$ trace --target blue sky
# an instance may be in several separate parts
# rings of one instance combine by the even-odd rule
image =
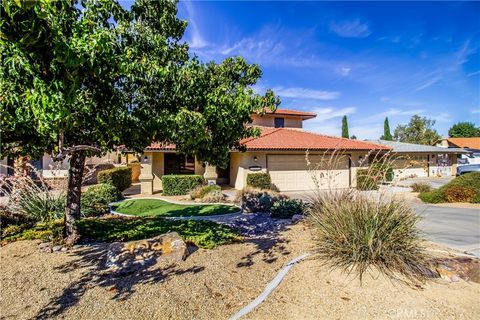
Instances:
[[[305,129],[327,134],[340,135],[341,116],[347,114],[351,133],[360,139],[377,138],[383,133],[383,119],[388,115],[392,131],[397,124],[407,123],[414,113],[436,120],[436,129],[444,136],[452,124],[459,121],[471,121],[480,124],[480,18],[480,2],[309,2],[181,1],[179,5],[179,17],[189,22],[185,37],[193,53],[205,61],[213,60],[219,62],[229,56],[243,56],[249,63],[257,63],[262,67],[263,76],[257,87],[260,92],[272,87],[281,98],[283,107],[318,112],[318,118],[305,123]]]

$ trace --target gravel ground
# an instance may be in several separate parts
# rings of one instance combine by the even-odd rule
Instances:
[[[281,232],[272,231],[267,238],[250,237],[243,243],[222,246],[212,250],[199,249],[184,261],[175,265],[159,264],[133,274],[116,278],[104,272],[105,245],[99,244],[63,253],[45,253],[38,250],[38,242],[30,241],[16,242],[0,248],[0,278],[1,284],[0,319],[52,319],[226,319],[251,301],[262,292],[265,286],[288,261],[303,253],[311,251],[312,238],[311,229],[301,223],[292,226]],[[422,289],[413,289],[379,277],[375,280],[370,278],[365,279],[363,285],[335,271],[330,272],[316,260],[306,260],[293,268],[274,293],[246,318],[255,319],[464,319],[474,318],[480,314],[480,284],[459,281],[455,283],[431,282]]]

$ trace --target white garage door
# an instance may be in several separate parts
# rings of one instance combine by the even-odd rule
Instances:
[[[304,155],[267,155],[267,166],[273,183],[281,191],[293,191],[314,190],[317,183],[320,189],[335,188],[348,188],[350,185],[350,177],[349,160],[347,156],[337,157],[334,162],[329,162],[325,157],[312,155],[309,156],[310,166],[308,166]]]

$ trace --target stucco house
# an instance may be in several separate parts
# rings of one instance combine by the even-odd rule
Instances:
[[[449,148],[460,148],[469,149],[473,150],[480,151],[480,137],[473,137],[465,138],[462,137],[458,138],[444,138],[438,141],[437,140],[436,146],[440,147]]]
[[[455,176],[457,164],[457,155],[470,153],[469,151],[459,148],[444,148],[433,146],[399,142],[395,141],[379,140],[366,140],[369,142],[383,145],[391,148],[389,157],[392,162],[395,178],[402,179],[412,177],[425,177],[448,176]]]
[[[166,174],[197,174],[204,175],[207,180],[214,180],[219,184],[226,184],[237,189],[241,189],[246,186],[246,180],[248,173],[257,172],[269,172],[272,182],[280,191],[300,191],[314,189],[312,174],[316,176],[322,187],[332,186],[336,188],[347,188],[356,186],[356,169],[366,165],[365,156],[373,151],[388,151],[390,147],[369,142],[347,139],[308,132],[303,129],[303,121],[317,117],[315,113],[284,109],[278,109],[274,112],[267,112],[264,116],[253,115],[251,125],[261,128],[261,136],[250,138],[240,141],[246,148],[245,153],[233,149],[230,154],[230,162],[228,168],[222,169],[209,166],[205,167],[190,156],[176,154],[174,145],[167,145],[155,143],[145,149],[141,163],[141,173],[140,177],[142,194],[151,194],[162,190],[161,177]],[[341,150],[342,156],[337,157],[333,167],[325,161],[324,154],[335,150]],[[307,164],[306,153],[308,152],[310,165]]]

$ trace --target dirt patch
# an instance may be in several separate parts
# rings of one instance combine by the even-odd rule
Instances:
[[[47,253],[39,251],[38,244],[32,241],[24,241],[10,244],[0,249],[1,317],[5,319],[55,318],[88,319],[226,319],[257,297],[263,290],[265,286],[288,261],[301,254],[312,251],[312,230],[302,224],[298,224],[281,233],[268,238],[248,240],[244,243],[223,246],[212,250],[199,249],[184,261],[173,264],[166,263],[154,265],[134,273],[115,277],[104,271],[106,245],[100,244],[62,253]],[[259,319],[388,319],[412,318],[433,319],[474,319],[480,312],[478,298],[480,294],[480,284],[463,281],[449,283],[441,279],[430,282],[421,289],[413,289],[387,279],[374,273],[361,286],[357,280],[335,271],[330,271],[317,260],[309,259],[294,267],[277,289],[262,305],[246,318]]]

